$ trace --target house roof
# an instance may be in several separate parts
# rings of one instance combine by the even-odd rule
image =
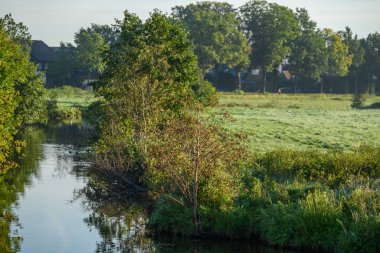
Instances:
[[[32,61],[41,62],[53,62],[55,55],[54,51],[49,47],[42,41],[38,40],[33,40],[32,43],[31,53],[31,57]]]

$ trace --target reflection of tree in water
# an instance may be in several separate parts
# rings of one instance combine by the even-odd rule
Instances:
[[[137,201],[119,201],[121,198],[109,198],[99,192],[100,188],[92,181],[83,189],[77,193],[77,197],[83,197],[83,205],[91,214],[84,221],[90,229],[96,228],[103,241],[97,243],[97,247],[96,252],[154,252],[156,251],[152,240],[146,236],[146,227],[147,217],[145,209],[141,203]]]
[[[16,252],[20,250],[21,244],[21,239],[18,235],[18,230],[11,231],[11,224],[17,224],[17,219],[12,210],[12,206],[16,206],[20,195],[24,195],[25,187],[32,184],[33,179],[40,179],[40,171],[39,162],[43,157],[44,148],[43,144],[47,142],[56,142],[60,144],[70,144],[74,146],[65,147],[65,153],[59,153],[62,163],[58,165],[57,173],[74,173],[79,177],[85,175],[85,165],[79,161],[84,161],[84,156],[88,156],[88,150],[81,149],[77,150],[74,148],[87,146],[92,139],[93,134],[93,130],[85,124],[74,124],[70,125],[60,124],[54,126],[50,126],[43,129],[31,127],[25,129],[20,137],[26,144],[24,151],[25,156],[18,162],[20,166],[10,170],[5,174],[0,175],[0,252]],[[66,166],[68,162],[75,162],[74,171],[68,171]],[[19,228],[23,224],[19,224]]]
[[[94,141],[95,133],[95,129],[86,123],[79,122],[81,123],[67,124],[61,123],[49,126],[45,130],[47,141],[51,143],[57,144],[61,144],[72,145],[77,148],[81,148],[90,146],[90,144]]]
[[[84,221],[90,229],[97,229],[103,241],[97,243],[97,247],[96,252],[148,252],[171,253],[228,253],[233,252],[270,253],[289,253],[292,251],[286,251],[260,246],[254,243],[244,242],[231,242],[220,240],[205,241],[184,239],[184,238],[170,236],[164,237],[150,237],[147,228],[147,209],[142,196],[130,196],[126,197],[123,193],[119,195],[108,192],[102,182],[96,180],[91,178],[87,186],[76,194],[76,198],[81,198],[85,209],[92,213]]]
[[[32,128],[26,128],[20,138],[24,140],[26,145],[24,149],[25,156],[19,163],[19,167],[9,170],[6,174],[0,175],[0,252],[15,252],[20,249],[21,239],[17,234],[17,231],[12,231],[15,233],[11,233],[10,226],[12,222],[16,224],[17,222],[17,217],[15,217],[11,209],[12,205],[16,205],[20,195],[24,193],[26,186],[31,184],[32,178],[36,177],[38,178],[40,173],[39,168],[39,162],[42,158],[43,154],[43,144],[45,140],[44,132],[40,129]]]

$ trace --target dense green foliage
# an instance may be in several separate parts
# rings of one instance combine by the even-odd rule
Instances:
[[[172,15],[174,19],[182,23],[189,33],[188,39],[194,44],[194,52],[198,59],[198,64],[204,74],[218,64],[230,67],[235,67],[239,70],[248,67],[250,50],[248,42],[243,33],[239,30],[240,22],[235,11],[231,5],[227,3],[211,2],[200,2],[186,6],[174,6]],[[237,88],[241,87],[239,79]],[[217,67],[214,69],[217,71]]]
[[[300,28],[299,27],[293,11],[286,7],[273,3],[269,3],[264,0],[254,0],[248,2],[240,8],[243,28],[248,38],[252,48],[251,63],[252,66],[259,67],[263,70],[264,80],[262,91],[265,92],[266,73],[275,70],[279,65],[283,63],[286,58],[290,56],[293,41],[298,36]]]
[[[104,68],[104,64],[102,55],[107,49],[107,45],[103,38],[101,34],[93,31],[89,29],[85,29],[81,28],[74,36],[74,40],[77,46],[75,56],[77,61],[82,68],[82,70],[88,73],[88,82],[91,77],[91,73],[94,72],[98,73],[102,72]]]
[[[327,61],[325,46],[325,41],[322,33],[317,27],[317,23],[311,20],[306,9],[297,9],[296,14],[295,14],[301,30],[301,35],[296,38],[295,42],[292,46],[292,53],[289,58],[289,69],[297,76],[296,79],[309,79],[313,81],[320,81],[322,75],[326,69]]]
[[[8,161],[11,155],[20,148],[21,143],[15,140],[14,137],[22,125],[44,121],[46,109],[45,103],[43,97],[45,93],[40,75],[36,75],[37,67],[29,61],[29,51],[22,45],[17,42],[16,38],[14,39],[6,32],[7,28],[3,24],[4,19],[1,19],[0,32],[0,100],[0,173],[7,169],[12,165]],[[10,22],[14,26],[14,22]]]

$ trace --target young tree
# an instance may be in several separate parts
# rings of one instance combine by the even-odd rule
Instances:
[[[240,10],[242,22],[242,26],[249,40],[252,49],[251,62],[251,66],[258,67],[262,69],[264,82],[262,91],[266,92],[266,76],[268,71],[273,71],[277,74],[276,68],[290,55],[293,41],[299,34],[299,28],[297,20],[293,12],[289,8],[273,3],[269,3],[264,0],[251,0],[241,7]]]
[[[241,89],[240,70],[248,65],[250,50],[248,42],[243,33],[239,30],[240,22],[235,11],[231,5],[227,3],[204,1],[206,2],[200,2],[186,6],[177,6],[173,8],[172,16],[176,20],[183,24],[189,33],[188,39],[194,44],[194,51],[198,58],[198,64],[204,74],[215,66],[216,77],[218,75],[217,70],[217,65],[224,65],[237,68],[237,79],[238,81],[237,88]],[[217,86],[218,80],[215,81]]]
[[[197,117],[190,116],[183,119],[175,120],[164,129],[158,132],[157,138],[150,143],[147,156],[151,168],[149,171],[154,191],[162,194],[169,199],[183,208],[191,210],[193,215],[193,222],[195,229],[195,235],[199,235],[202,231],[202,218],[199,210],[201,206],[206,207],[214,206],[218,207],[231,204],[239,189],[238,184],[236,181],[237,163],[246,154],[243,148],[239,144],[241,140],[228,135],[224,130],[215,125],[205,125],[201,123]]]

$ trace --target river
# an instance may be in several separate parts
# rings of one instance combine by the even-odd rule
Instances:
[[[145,233],[146,214],[139,204],[130,204],[123,207],[106,203],[100,203],[88,198],[87,184],[90,179],[87,175],[87,169],[89,165],[89,144],[91,140],[92,129],[83,124],[60,124],[43,129],[28,128],[25,133],[26,144],[26,156],[22,163],[20,168],[13,170],[0,178],[0,208],[13,214],[17,218],[8,229],[0,229],[0,250],[6,251],[28,253],[114,252],[217,252],[225,253],[232,252],[285,253],[283,251],[255,245],[251,243],[233,242],[185,240],[176,238],[154,239],[148,237]]]

